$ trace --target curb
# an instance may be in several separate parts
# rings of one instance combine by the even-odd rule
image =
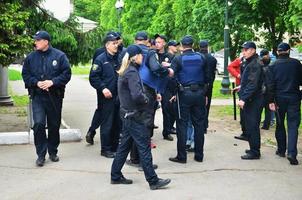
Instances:
[[[8,132],[0,133],[0,145],[4,145],[23,144],[33,144],[34,142],[33,133],[32,129],[30,132]],[[81,133],[80,129],[60,129],[60,142],[79,142],[82,140]]]

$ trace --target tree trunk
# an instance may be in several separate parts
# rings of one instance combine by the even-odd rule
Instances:
[[[13,105],[13,101],[9,95],[8,94],[8,67],[3,67],[0,63],[0,106],[11,106]]]

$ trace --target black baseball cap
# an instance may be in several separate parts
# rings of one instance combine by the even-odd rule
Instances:
[[[130,58],[138,54],[141,54],[142,52],[141,46],[140,48],[139,46],[134,44],[135,45],[130,45],[128,46],[126,51],[129,55]]]
[[[121,39],[115,34],[111,33],[107,33],[104,39],[104,43],[106,43],[110,41],[115,41],[119,39]]]
[[[183,45],[192,45],[194,42],[193,37],[189,35],[187,35],[183,37],[180,43]]]
[[[42,30],[37,32],[36,33],[33,37],[34,40],[39,40],[43,39],[46,40],[51,41],[51,38],[48,32]]]
[[[247,41],[243,43],[241,47],[245,49],[247,49],[251,48],[256,49],[256,44],[254,42],[250,41]]]
[[[148,36],[146,32],[144,31],[139,31],[141,32],[137,32],[135,36],[135,40],[148,40]]]
[[[158,37],[166,41],[167,41],[167,37],[165,35],[159,34],[158,33],[154,35],[154,39],[158,38]]]
[[[291,49],[289,44],[287,43],[282,42],[278,45],[277,50],[278,51],[287,51]]]
[[[208,46],[208,41],[206,40],[201,40],[199,44],[200,48],[207,48]]]
[[[106,35],[106,36],[111,35],[115,36],[117,39],[118,41],[121,37],[121,36],[119,32],[111,31],[109,31]]]
[[[172,40],[168,42],[167,46],[178,46],[180,43],[174,40]]]
[[[266,49],[262,49],[260,52],[260,57],[262,57],[266,55],[269,55],[269,51]]]

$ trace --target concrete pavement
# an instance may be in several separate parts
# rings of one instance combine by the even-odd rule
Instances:
[[[95,145],[89,146],[83,141],[79,143],[67,143],[61,144],[59,150],[60,162],[54,163],[48,160],[43,168],[36,168],[34,162],[36,158],[33,145],[0,146],[0,189],[1,199],[98,199],[105,200],[132,199],[136,200],[147,199],[165,199],[178,200],[205,199],[256,200],[266,199],[282,200],[286,199],[297,200],[301,199],[302,195],[301,185],[302,181],[302,165],[290,166],[287,160],[274,155],[275,149],[271,147],[262,146],[262,156],[260,160],[250,161],[244,161],[239,158],[248,147],[246,142],[234,140],[233,134],[222,128],[206,135],[204,163],[198,163],[193,160],[193,153],[188,154],[188,164],[179,164],[168,161],[169,157],[176,155],[176,140],[170,142],[162,139],[161,127],[155,131],[154,141],[158,147],[152,151],[155,164],[159,165],[157,172],[160,177],[173,179],[167,190],[150,191],[142,173],[135,168],[125,165],[123,170],[125,177],[133,179],[133,185],[110,185],[110,169],[112,160],[99,156],[100,145],[98,133]],[[74,75],[72,80],[67,88],[63,111],[63,117],[69,126],[80,129],[84,137],[87,130],[96,105],[96,95],[86,79]],[[161,125],[162,121],[161,113],[157,111],[156,124]],[[297,159],[302,162],[301,156]]]

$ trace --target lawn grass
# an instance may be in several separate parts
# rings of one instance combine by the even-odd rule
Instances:
[[[86,65],[82,66],[74,66],[71,68],[73,76],[74,75],[87,75],[91,72],[90,71],[91,66],[89,65]]]
[[[8,72],[8,76],[10,81],[22,80],[22,77],[21,72],[18,71],[13,69],[9,69]]]
[[[227,94],[225,95],[220,92],[221,87],[222,89],[221,82],[220,80],[215,80],[214,82],[213,89],[212,98],[221,99],[228,99],[232,98],[232,95],[231,94]]]
[[[12,95],[12,99],[14,100],[14,105],[18,107],[27,106],[29,103],[29,99],[28,95],[19,95],[21,96],[17,95]]]

